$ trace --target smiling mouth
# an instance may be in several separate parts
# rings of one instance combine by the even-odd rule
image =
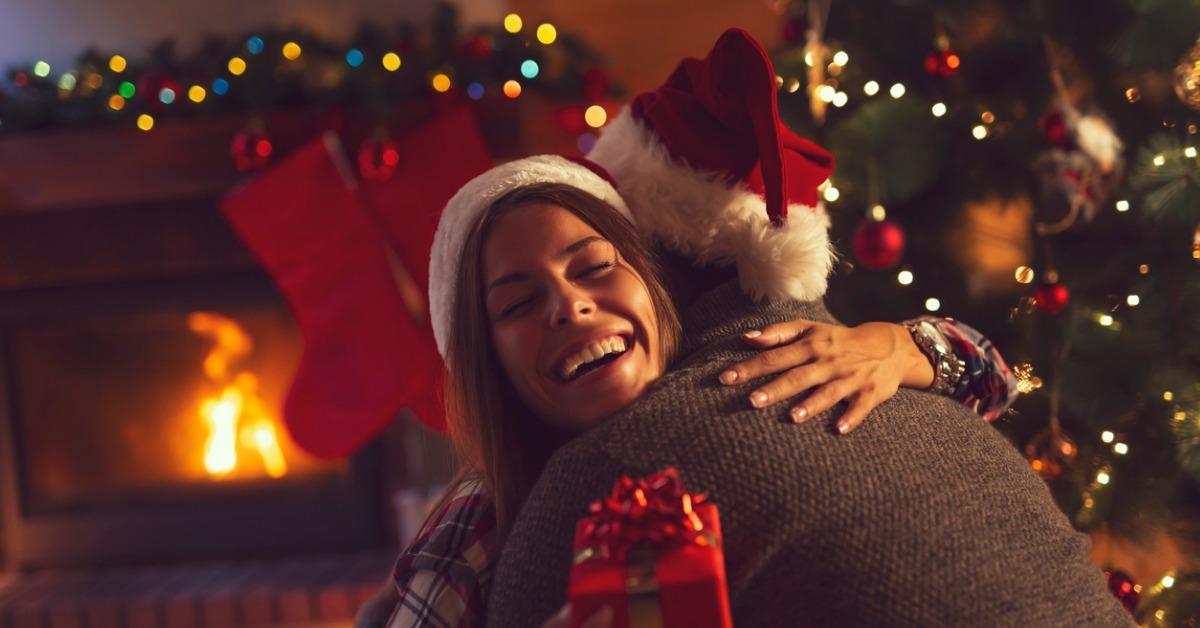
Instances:
[[[620,335],[616,335],[592,343],[567,358],[559,370],[558,376],[562,382],[572,382],[589,373],[602,368],[615,361],[630,350],[633,345],[633,339]]]

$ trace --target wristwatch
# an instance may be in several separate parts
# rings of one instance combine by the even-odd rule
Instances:
[[[948,396],[955,391],[965,371],[965,364],[952,350],[934,324],[926,320],[902,323],[909,331],[916,345],[929,361],[934,371],[933,382],[927,390],[934,393]]]

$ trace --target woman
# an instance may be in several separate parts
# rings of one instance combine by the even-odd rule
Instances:
[[[441,249],[454,255],[453,309],[439,343],[450,369],[448,402],[451,434],[466,463],[465,469],[395,567],[394,611],[388,625],[436,624],[471,625],[481,622],[491,569],[505,532],[543,463],[560,443],[634,401],[668,367],[680,333],[674,308],[621,198],[604,181],[583,169],[542,157],[506,164],[467,185],[459,195],[482,197],[478,211],[456,216],[449,207],[438,232],[458,230],[462,237]],[[764,409],[815,387],[815,391],[793,407],[788,416],[799,424],[847,398],[851,404],[837,425],[844,434],[858,425],[871,409],[901,386],[929,388],[935,371],[907,328],[886,323],[867,323],[854,329],[797,320],[747,335],[746,341],[757,348],[776,348],[727,370],[720,383],[735,386],[774,372],[785,375],[748,391],[749,403]],[[1004,411],[1016,389],[1001,357],[971,329],[950,319],[929,319],[933,324],[915,330],[917,339],[952,348],[963,373],[942,391],[976,408],[989,421]],[[548,166],[556,172],[539,177]]]

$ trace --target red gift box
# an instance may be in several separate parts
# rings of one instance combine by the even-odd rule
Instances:
[[[590,514],[576,523],[575,560],[570,576],[568,596],[572,606],[571,627],[576,628],[606,605],[614,609],[612,628],[727,628],[733,625],[728,602],[717,506],[701,495],[687,493],[674,467],[637,481],[624,476],[616,481],[611,494],[590,505]]]

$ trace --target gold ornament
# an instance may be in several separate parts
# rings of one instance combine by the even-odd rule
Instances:
[[[1025,453],[1034,471],[1044,480],[1050,480],[1059,477],[1067,466],[1074,462],[1078,449],[1074,442],[1059,429],[1050,427],[1036,435],[1026,446]]]
[[[1200,39],[1182,58],[1174,69],[1174,86],[1176,94],[1183,103],[1193,110],[1200,111]]]

